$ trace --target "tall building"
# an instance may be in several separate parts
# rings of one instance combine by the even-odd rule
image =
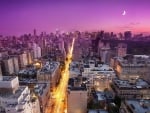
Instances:
[[[19,72],[19,65],[18,58],[19,57],[15,56],[14,55],[13,60],[14,72],[17,73]]]
[[[60,39],[58,43],[58,48],[61,52],[62,53],[66,52],[65,51],[64,44],[64,40],[62,39]]]
[[[18,73],[19,71],[19,65],[18,60],[18,56],[8,56],[4,58],[3,57],[1,65],[2,71],[3,74],[6,75],[13,74],[14,73]]]
[[[33,31],[33,35],[36,36],[37,36],[37,33],[35,28]]]
[[[42,56],[41,51],[41,49],[38,45],[37,50],[37,58],[40,58]]]
[[[104,47],[104,43],[101,41],[99,41],[98,48],[98,55],[100,56],[101,47],[102,49]]]
[[[114,56],[115,53],[114,52],[110,47],[110,44],[108,43],[107,42],[105,46],[104,43],[100,41],[99,40],[98,51],[98,55],[101,59],[101,62],[103,62],[107,64],[109,64],[110,60],[111,57]]]
[[[132,38],[132,34],[131,31],[125,31],[124,34],[125,39],[127,40]]]
[[[5,57],[2,61],[2,66],[1,64],[2,72],[5,76],[6,75],[13,74],[14,72],[14,67],[13,58],[11,58],[9,56]]]
[[[40,103],[40,109],[41,113],[45,113],[46,107],[49,103],[48,102],[50,101],[48,101],[50,97],[50,84],[44,83],[38,83],[40,84],[36,84],[34,87],[34,91],[36,95],[37,96]],[[37,113],[36,111],[35,113]]]
[[[107,57],[110,50],[109,48],[102,48],[100,52],[101,56],[101,61],[105,63],[107,63]]]
[[[123,34],[121,33],[117,34],[120,36],[118,36],[120,41],[121,40],[123,39]]]
[[[28,65],[27,53],[25,52],[20,54],[19,55],[19,64],[20,68],[22,68],[26,66],[27,65]]]
[[[27,50],[27,54],[28,64],[32,64],[33,62],[34,53],[33,50],[29,50],[28,52]]]
[[[33,46],[34,58],[40,58],[42,53],[41,52],[41,47],[40,47],[35,43],[33,43]]]
[[[52,88],[56,86],[58,82],[58,81],[60,78],[60,67],[59,69],[60,63],[58,62],[46,62],[46,63],[39,71],[38,69],[37,76],[37,80],[40,82],[44,82],[52,84],[49,86]]]
[[[67,94],[68,98],[68,103],[67,101],[68,106],[67,109],[68,113],[87,113],[87,94],[88,96],[87,90],[83,89],[85,88],[77,87],[72,87],[68,92],[68,96]]]

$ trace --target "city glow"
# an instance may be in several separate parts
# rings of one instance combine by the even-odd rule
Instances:
[[[75,39],[73,37],[72,45],[70,49],[68,50],[70,50],[67,56],[68,60],[66,61],[65,62],[65,68],[64,72],[61,73],[61,77],[60,82],[58,86],[54,92],[55,99],[54,102],[54,108],[52,108],[52,110],[49,108],[47,108],[46,113],[62,113],[66,112],[65,105],[66,107],[65,103],[66,104],[65,102],[67,98],[66,93],[68,83],[69,75],[69,65],[71,62],[72,55],[73,51],[74,43]]]

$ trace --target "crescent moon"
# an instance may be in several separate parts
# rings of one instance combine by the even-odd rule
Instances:
[[[124,10],[122,14],[124,17],[126,15],[126,11]]]

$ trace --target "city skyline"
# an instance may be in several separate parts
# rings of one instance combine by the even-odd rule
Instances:
[[[84,0],[71,0],[73,1],[65,0],[52,0],[48,1],[48,0],[43,1],[37,0],[27,0],[29,1],[21,0],[23,1],[15,0],[2,0],[0,3],[0,12],[1,16],[0,27],[0,35],[20,35],[26,33],[31,33],[35,29],[40,32],[44,31],[47,32],[53,32],[57,28],[64,31],[74,31],[72,30],[87,31],[104,30],[109,32],[111,31],[116,32],[133,31],[133,33],[149,33],[150,25],[148,21],[150,17],[148,14],[150,10],[149,4],[150,2],[149,0],[144,0],[144,2],[141,0],[114,0],[110,1],[102,0],[101,1],[95,0],[88,0],[90,1]],[[126,10],[126,15],[121,14]]]
[[[108,0],[78,0],[25,0],[0,0],[0,12],[1,16],[0,23],[0,113],[99,113],[148,113],[150,110],[150,34],[149,30],[150,25],[148,21],[149,17],[149,1],[133,0]]]

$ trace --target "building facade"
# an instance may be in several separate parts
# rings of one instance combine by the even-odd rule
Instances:
[[[67,109],[68,113],[87,113],[87,94],[88,94],[86,90],[83,90],[79,88],[74,88],[70,90],[69,89],[67,96],[68,96],[67,107],[68,105]]]
[[[58,62],[46,62],[46,64],[41,68],[43,69],[38,70],[37,75],[37,80],[40,82],[46,82],[52,84],[49,86],[53,89],[57,84],[60,77],[60,67],[59,69],[60,63]]]
[[[150,87],[149,83],[145,81],[142,79],[138,79],[135,81],[122,80],[115,78],[117,79],[113,79],[112,84],[111,83],[112,88],[116,94],[122,98],[129,99],[133,99],[131,98],[138,99],[150,99]]]
[[[148,77],[147,75],[149,74],[150,70],[149,71],[150,67],[150,58],[149,56],[139,55],[136,55],[132,56],[127,56],[126,60],[125,58],[117,58],[119,57],[111,59],[111,66],[113,67],[117,74],[120,79],[127,79],[125,80],[134,79],[140,78],[147,79],[146,77]]]
[[[1,81],[0,79],[0,111],[4,112],[5,113],[35,113],[36,112],[33,112],[34,111],[39,111],[37,112],[36,113],[39,113],[40,113],[40,110],[38,110],[39,106],[40,105],[36,103],[36,106],[35,104],[35,100],[33,103],[31,100],[30,91],[28,87],[26,86],[19,86],[19,84],[18,77],[12,76],[14,77],[10,76],[4,76],[3,76]]]

